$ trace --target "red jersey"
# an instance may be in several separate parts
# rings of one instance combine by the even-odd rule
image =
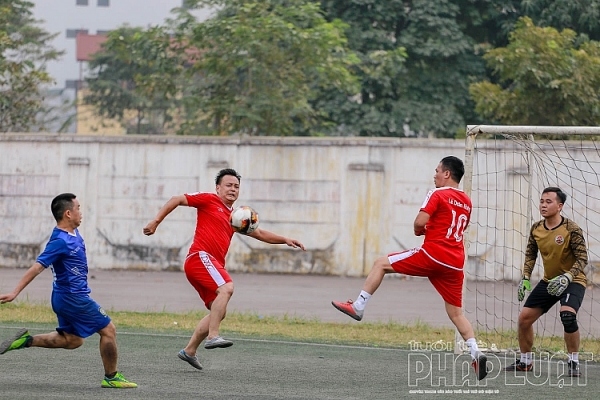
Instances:
[[[465,254],[463,240],[464,232],[469,223],[472,207],[471,199],[461,190],[450,187],[432,189],[427,195],[420,210],[429,214],[430,218],[426,226],[425,237],[422,247],[429,257],[449,267],[457,269],[463,269]]]
[[[190,194],[185,194],[189,206],[197,208],[197,222],[193,242],[189,250],[188,255],[200,251],[204,251],[211,255],[223,266],[225,265],[225,258],[234,232],[230,225],[229,218],[232,208],[227,207],[217,195],[213,193],[192,193]]]

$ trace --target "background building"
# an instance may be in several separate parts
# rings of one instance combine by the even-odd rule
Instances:
[[[83,33],[89,35],[104,35],[112,30],[124,25],[146,27],[165,23],[165,19],[171,16],[171,9],[183,6],[183,0],[63,0],[59,1],[33,0],[34,6],[33,10],[34,18],[41,21],[40,26],[50,33],[59,33],[52,44],[56,49],[65,51],[64,55],[60,60],[48,63],[47,70],[54,79],[54,84],[50,87],[49,100],[54,104],[69,102],[73,104],[72,115],[76,112],[74,105],[77,94],[78,82],[84,79],[87,72],[85,63],[77,61],[76,38],[78,33]],[[198,19],[205,19],[210,15],[211,10],[199,10],[194,13]],[[69,125],[68,132],[76,132],[75,118]],[[49,130],[56,130],[60,124],[52,128]]]

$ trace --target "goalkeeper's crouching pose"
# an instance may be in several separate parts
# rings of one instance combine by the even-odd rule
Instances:
[[[518,329],[520,352],[520,359],[505,368],[506,371],[533,371],[532,350],[534,338],[533,324],[556,303],[560,300],[560,318],[564,328],[564,337],[568,353],[568,376],[578,377],[581,375],[578,357],[580,335],[576,317],[584,297],[587,280],[583,271],[588,261],[586,245],[582,230],[577,224],[560,214],[567,197],[558,187],[549,187],[543,190],[540,202],[540,213],[544,219],[533,224],[530,233],[527,246],[522,280],[520,282],[518,290],[518,301],[524,300],[526,290],[531,290],[530,277],[534,268],[538,252],[542,255],[544,270],[544,278],[535,287],[527,299],[519,316]]]

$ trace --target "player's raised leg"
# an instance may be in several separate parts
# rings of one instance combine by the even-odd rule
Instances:
[[[349,300],[345,302],[332,301],[332,305],[337,309],[343,313],[358,321],[362,320],[365,308],[369,300],[381,284],[384,276],[388,273],[395,272],[391,265],[387,256],[378,257],[366,279],[362,289],[355,301]]]
[[[192,365],[199,370],[200,364],[193,359],[201,342],[206,339],[205,348],[209,349],[229,347],[233,345],[232,341],[226,340],[219,335],[221,321],[225,318],[228,303],[234,292],[234,285],[228,273],[215,258],[204,252],[199,252],[198,255],[189,256],[186,260],[184,267],[187,279],[194,287],[210,312],[197,325],[187,345],[183,350],[186,356],[192,357]],[[179,357],[184,359],[180,351]],[[184,360],[190,363],[190,358]]]
[[[0,354],[3,354],[9,351],[32,347],[52,348],[71,349],[75,349],[79,347],[84,343],[84,339],[78,336],[56,331],[44,334],[31,335],[28,330],[23,328],[21,329],[10,338],[0,344]]]
[[[30,347],[33,340],[33,338],[27,329],[23,328],[18,331],[13,335],[9,338],[4,341],[0,344],[0,354],[4,354],[9,351],[13,350],[22,349],[26,347]]]

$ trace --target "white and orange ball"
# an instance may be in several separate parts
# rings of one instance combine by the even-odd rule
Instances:
[[[233,230],[239,233],[244,234],[250,234],[258,228],[259,223],[258,214],[255,210],[248,206],[240,206],[232,211],[230,215],[230,224]]]

